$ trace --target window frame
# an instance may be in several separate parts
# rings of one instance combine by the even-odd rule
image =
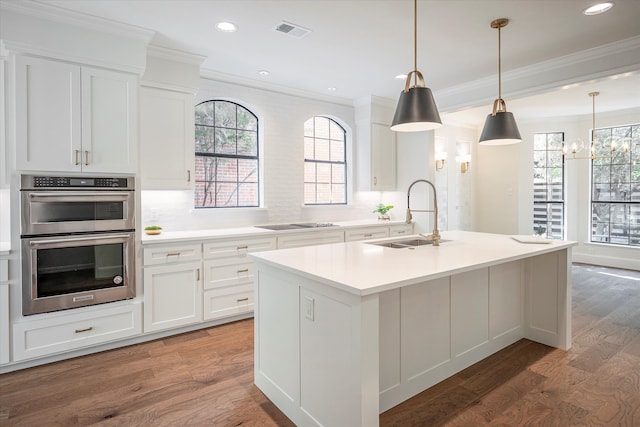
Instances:
[[[594,143],[596,151],[596,158],[590,161],[589,226],[589,243],[636,248],[640,247],[640,198],[633,200],[634,188],[640,193],[640,174],[634,181],[633,174],[633,168],[639,164],[633,162],[640,162],[640,143],[636,142],[640,139],[640,123],[631,123],[633,124],[596,128],[593,132]],[[627,145],[629,150],[626,155],[618,148],[615,152],[610,151],[616,129],[630,129],[626,137],[631,143]],[[628,184],[628,195],[625,191],[625,200],[611,200],[611,196],[613,184]],[[615,166],[628,167],[629,181],[626,183],[613,180],[613,170]],[[617,236],[613,232],[615,225],[621,225],[626,228],[627,243],[611,240]],[[593,221],[596,216],[595,206],[608,205],[607,221]],[[625,221],[619,222],[612,220],[614,208],[624,205],[624,213]],[[600,200],[600,188],[596,191],[597,187],[609,185],[609,199]],[[601,176],[603,167],[608,169],[609,182],[601,182],[597,176]],[[596,228],[601,224],[606,228],[606,234],[600,234],[600,240],[596,240]],[[633,211],[637,212],[637,224],[632,224]],[[627,159],[621,163],[612,163],[622,157]],[[637,230],[634,236],[632,227]],[[604,143],[608,140],[609,144]]]
[[[303,173],[303,202],[304,206],[328,206],[347,205],[349,196],[348,191],[348,160],[347,150],[348,146],[347,141],[347,129],[336,120],[330,117],[318,115],[312,117],[305,121],[305,125],[308,121],[313,120],[313,127],[314,131],[312,136],[303,135],[303,141],[307,138],[312,138],[314,145],[314,153],[317,140],[327,141],[329,144],[329,159],[331,158],[331,141],[337,141],[337,139],[333,139],[329,133],[329,138],[316,137],[316,119],[328,120],[330,129],[332,124],[336,125],[342,132],[342,151],[343,155],[341,161],[334,160],[320,160],[307,158],[303,149],[304,169],[305,171],[307,164],[312,163],[316,165],[320,164],[339,165],[343,165],[343,182],[342,182],[344,198],[342,202],[314,203],[307,203],[304,188],[307,184],[315,184],[314,196],[316,201],[318,200],[318,191],[317,168],[314,181],[306,181],[306,172]],[[328,183],[331,189],[333,185],[333,173],[331,172],[331,181]]]
[[[236,176],[235,185],[236,201],[235,205],[203,206],[197,204],[197,189],[194,192],[194,209],[226,209],[249,208],[256,208],[261,206],[262,194],[260,171],[260,121],[257,114],[247,107],[237,102],[231,100],[225,99],[214,98],[197,103],[194,108],[194,119],[196,131],[199,126],[206,127],[211,129],[215,141],[216,129],[220,129],[247,132],[249,131],[255,134],[255,155],[237,154],[237,144],[238,140],[236,135],[236,154],[197,151],[197,141],[194,137],[194,150],[196,169],[199,157],[221,159],[246,160],[255,160],[255,181],[252,181],[256,188],[256,204],[238,205],[238,188],[243,181],[239,180],[239,166],[236,161]],[[234,105],[236,116],[235,123],[235,127],[224,127],[216,125],[215,113],[216,109],[216,103],[222,103]],[[213,125],[197,123],[195,111],[197,107],[208,103],[213,103]],[[238,109],[241,109],[252,116],[256,123],[255,130],[242,129],[238,127]],[[206,181],[199,181],[196,171],[194,182],[197,188],[197,183]],[[211,183],[224,182],[215,180]],[[214,201],[216,196],[214,191]]]
[[[563,239],[566,235],[566,175],[565,158],[562,154],[562,146],[565,140],[565,132],[538,132],[534,133],[534,142],[533,147],[534,163],[533,207],[533,230],[534,234],[538,234],[536,224],[542,224],[536,221],[536,205],[546,205],[545,228],[544,234],[546,238],[557,239]],[[536,200],[536,193],[535,172],[536,168],[543,168],[547,170],[557,167],[551,167],[548,162],[550,150],[552,152],[557,151],[561,162],[562,175],[561,178],[561,200],[549,199],[549,183],[548,178],[545,178],[544,186],[547,197],[543,200]],[[553,206],[560,206],[562,211],[560,229],[560,234],[554,234],[553,229]],[[560,144],[558,149],[549,150],[549,140],[551,135],[560,135]],[[544,151],[546,162],[544,166],[536,166],[535,161],[535,152]],[[540,135],[545,135],[545,150],[536,150],[535,138]],[[547,175],[545,170],[545,176]]]

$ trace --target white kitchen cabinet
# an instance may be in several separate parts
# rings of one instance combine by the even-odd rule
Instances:
[[[140,87],[140,125],[141,185],[143,189],[189,189],[193,186],[194,154],[194,95],[151,87]]]
[[[380,238],[389,237],[389,227],[381,227],[380,226],[376,227],[360,228],[350,229],[345,231],[345,242],[352,241],[367,240]]]
[[[395,191],[397,186],[396,161],[396,132],[391,131],[389,125],[377,123],[371,123],[371,166],[370,177],[371,181],[370,185],[371,190],[380,191]]]
[[[357,186],[360,191],[395,191],[397,186],[396,163],[396,132],[390,131],[390,124],[393,117],[395,105],[381,98],[372,96],[357,101],[355,106],[356,124],[357,160]]]
[[[155,246],[144,249],[144,259],[145,265],[143,274],[144,292],[144,329],[145,333],[197,323],[202,321],[202,289],[201,266],[201,246],[197,244],[169,245]]]
[[[67,172],[80,171],[84,172],[135,173],[137,168],[137,77],[132,74],[100,69],[46,59],[23,56],[16,56],[15,70],[16,88],[16,125],[17,169],[24,170]]]
[[[313,231],[311,232],[295,233],[278,236],[277,241],[277,248],[282,249],[331,243],[335,243],[344,242],[344,231]]]
[[[252,312],[254,307],[253,298],[253,288],[254,272],[253,262],[245,255],[251,252],[271,250],[276,249],[276,238],[272,237],[265,238],[223,239],[203,243],[204,269],[204,296],[203,311],[204,321]]]
[[[51,314],[39,315],[35,318],[17,322],[13,326],[13,360],[18,361],[63,352],[134,336],[142,332],[141,310],[140,302],[127,302],[111,304],[89,308],[72,310]]]

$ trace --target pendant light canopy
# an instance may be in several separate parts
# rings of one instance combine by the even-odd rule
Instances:
[[[499,85],[498,98],[494,101],[492,113],[488,115],[479,141],[483,145],[504,145],[517,143],[521,142],[521,137],[516,123],[513,114],[506,111],[506,104],[501,95],[501,28],[507,25],[509,20],[505,18],[500,18],[491,22],[490,27],[498,30],[498,75]]]
[[[391,131],[406,132],[414,132],[432,130],[442,126],[442,122],[430,89],[425,87],[424,80],[422,73],[417,70],[417,0],[414,0],[414,69],[407,76],[404,90],[401,93],[391,127]],[[414,85],[410,87],[412,76],[414,79]]]

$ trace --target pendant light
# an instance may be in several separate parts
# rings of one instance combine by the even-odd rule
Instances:
[[[432,130],[442,126],[442,122],[431,91],[428,87],[425,87],[424,79],[422,74],[417,68],[417,0],[414,0],[414,69],[407,76],[404,90],[401,92],[391,127],[391,131],[406,132],[414,132]],[[414,78],[414,85],[410,87],[412,75]]]
[[[494,100],[492,113],[488,115],[479,141],[483,145],[504,145],[517,143],[521,142],[521,137],[516,123],[512,113],[506,111],[506,104],[501,95],[501,28],[509,24],[509,20],[505,18],[500,18],[491,22],[490,27],[498,30],[498,99]]]
[[[587,94],[592,98],[592,126],[590,134],[590,154],[587,156],[577,156],[577,152],[581,151],[582,147],[579,147],[577,142],[574,142],[570,147],[563,143],[562,148],[562,155],[568,160],[588,159],[593,160],[598,159],[613,158],[615,153],[618,148],[613,140],[610,147],[611,155],[596,155],[595,135],[596,125],[595,102],[595,97],[601,93],[597,91],[594,91]],[[621,145],[622,152],[626,154],[629,150],[629,146],[626,142]],[[566,157],[570,151],[572,153],[572,157]]]

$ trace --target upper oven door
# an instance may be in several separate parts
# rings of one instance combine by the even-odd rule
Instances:
[[[33,235],[100,231],[121,230],[133,230],[135,226],[134,214],[135,210],[134,191],[45,191],[23,190],[21,194],[22,210],[21,216],[22,236]]]

